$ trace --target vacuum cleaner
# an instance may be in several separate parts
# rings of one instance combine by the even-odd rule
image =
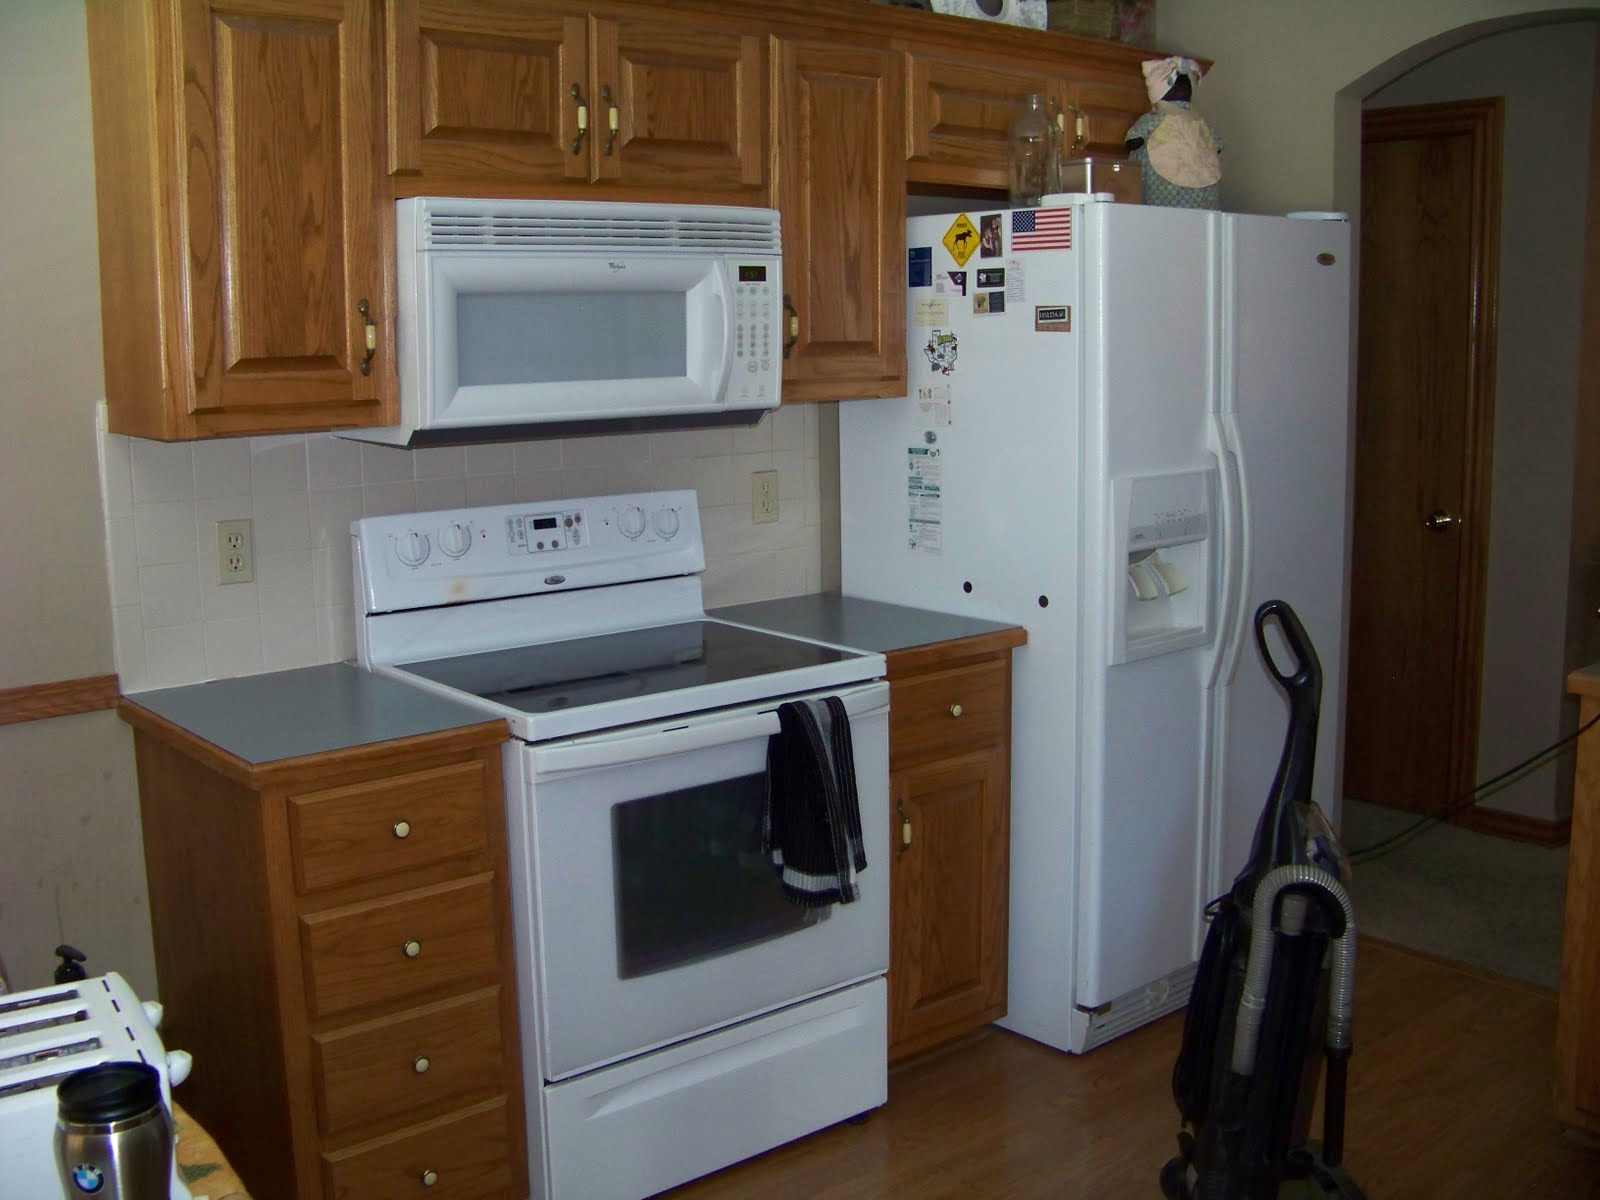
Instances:
[[[1246,862],[1227,892],[1207,906],[1209,926],[1188,1006],[1172,1084],[1183,1127],[1178,1135],[1179,1153],[1160,1172],[1161,1193],[1172,1200],[1287,1200],[1290,1196],[1365,1200],[1342,1164],[1357,925],[1346,888],[1350,865],[1331,827],[1310,797],[1322,683],[1320,662],[1298,617],[1284,600],[1268,600],[1254,614],[1255,639],[1265,666],[1288,696],[1289,722],[1284,747]],[[1319,1066],[1325,1079],[1322,1142],[1308,1141]],[[1295,661],[1291,672],[1281,670],[1268,643],[1268,627],[1274,625]]]

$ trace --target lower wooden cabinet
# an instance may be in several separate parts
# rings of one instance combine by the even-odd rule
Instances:
[[[952,643],[887,654],[891,692],[891,957],[889,975],[889,1055],[891,1062],[963,1035],[1006,1014],[1009,871],[1010,646],[1022,640],[1018,629],[1016,639],[980,640],[974,648]]]
[[[505,723],[489,722],[321,754],[250,765],[127,701],[122,713],[133,726],[157,968],[167,1044],[192,1052],[195,1068],[181,1090],[182,1105],[215,1137],[254,1196],[279,1200],[433,1197],[510,1200],[527,1196],[527,1165],[500,762]]]

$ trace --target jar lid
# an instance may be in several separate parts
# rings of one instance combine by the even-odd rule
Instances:
[[[74,1072],[58,1084],[57,1093],[60,1116],[65,1121],[76,1124],[101,1124],[129,1119],[162,1104],[160,1074],[154,1067],[142,1062],[119,1061],[103,1063]]]

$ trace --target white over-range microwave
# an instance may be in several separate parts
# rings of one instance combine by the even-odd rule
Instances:
[[[346,431],[343,436],[411,447],[606,432],[754,423],[780,399],[783,315],[779,216],[776,210],[726,206],[420,197],[397,201],[397,348],[401,420],[396,426]]]

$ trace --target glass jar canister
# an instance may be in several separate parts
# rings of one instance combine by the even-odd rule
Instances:
[[[1020,99],[1009,128],[1009,200],[1013,207],[1037,206],[1042,196],[1056,190],[1052,175],[1057,162],[1060,130],[1042,95],[1031,93]]]

